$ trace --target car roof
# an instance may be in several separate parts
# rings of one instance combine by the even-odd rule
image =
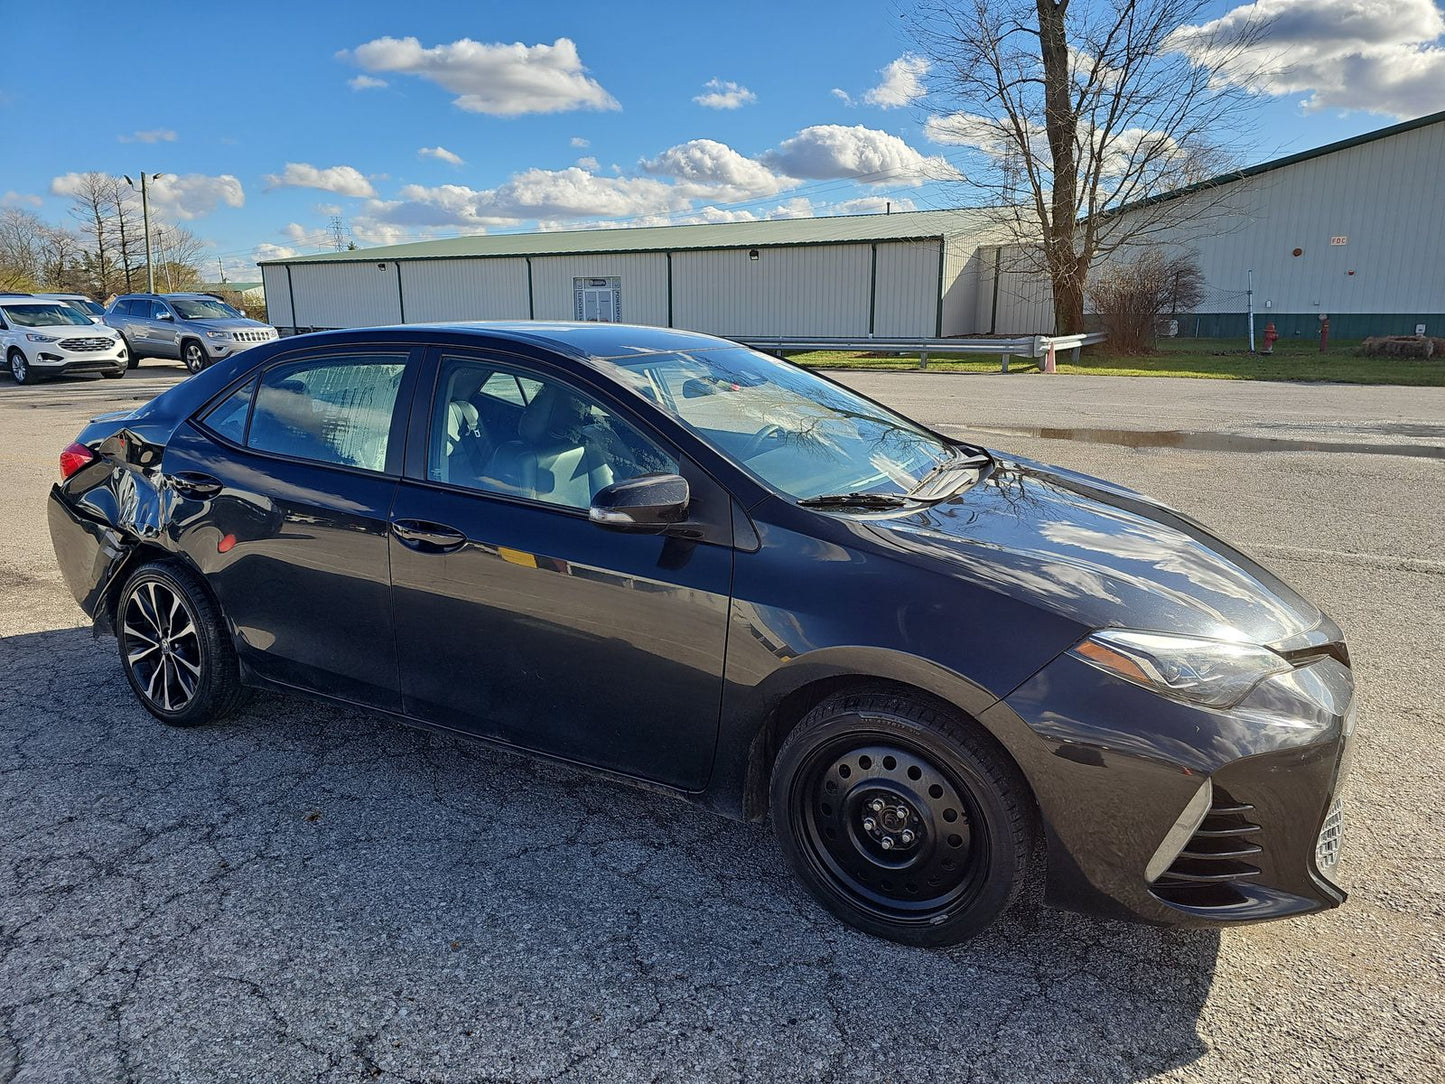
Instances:
[[[510,341],[540,347],[582,359],[618,359],[656,353],[734,347],[738,344],[717,337],[690,331],[652,326],[589,322],[507,321],[477,321],[398,325],[314,333],[306,337],[318,340],[357,341],[367,333],[388,332],[410,341],[444,338],[453,342],[469,339],[490,343]]]

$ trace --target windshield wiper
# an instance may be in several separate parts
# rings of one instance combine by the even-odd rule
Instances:
[[[848,492],[844,493],[828,494],[798,499],[797,504],[807,507],[849,507],[886,509],[906,506],[911,503],[906,497],[894,494],[866,492]]]
[[[909,491],[910,496],[918,495],[928,489],[943,474],[960,469],[971,469],[985,466],[991,462],[991,457],[985,452],[976,452],[955,456],[940,462],[926,472]]]

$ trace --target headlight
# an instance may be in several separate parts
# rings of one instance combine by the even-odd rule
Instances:
[[[44,343],[52,343],[60,341],[58,336],[49,336],[31,332],[26,332],[26,339],[31,342]]]
[[[1099,669],[1174,699],[1223,709],[1235,705],[1260,681],[1293,668],[1289,662],[1266,648],[1250,644],[1123,629],[1103,629],[1088,636],[1069,653]]]
[[[205,333],[209,338],[216,339],[230,339],[232,336],[230,332],[226,331],[206,330]]]

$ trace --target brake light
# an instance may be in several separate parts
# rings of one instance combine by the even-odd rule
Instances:
[[[60,453],[60,472],[62,480],[66,480],[82,467],[94,460],[95,456],[91,449],[77,442],[73,442]]]

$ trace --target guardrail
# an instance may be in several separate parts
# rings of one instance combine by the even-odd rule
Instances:
[[[1062,336],[1039,335],[1011,338],[840,338],[744,337],[736,340],[756,349],[784,356],[788,354],[821,351],[851,351],[891,355],[919,354],[921,369],[927,369],[930,356],[967,355],[995,355],[1000,357],[1001,372],[1008,372],[1010,359],[1016,357],[1042,361],[1041,368],[1046,372],[1055,372],[1055,362],[1059,351],[1070,351],[1077,362],[1082,347],[1104,342],[1107,336],[1103,332]]]

